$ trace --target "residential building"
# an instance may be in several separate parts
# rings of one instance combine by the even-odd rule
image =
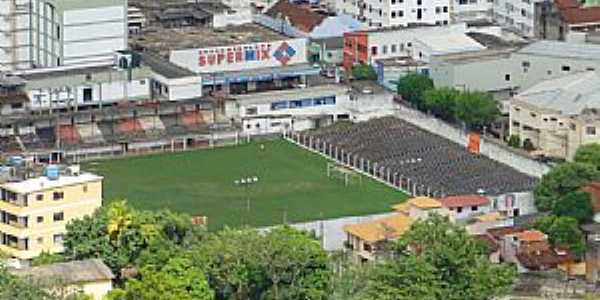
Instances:
[[[435,0],[431,1],[413,0],[390,0],[386,1],[366,0],[336,0],[336,11],[341,14],[347,14],[351,15],[356,19],[371,28],[405,27],[411,25],[419,24],[438,25],[446,25],[450,23],[451,5],[450,0]]]
[[[392,207],[395,211],[412,219],[419,220],[426,219],[432,214],[436,214],[440,215],[447,216],[453,221],[455,220],[455,216],[453,212],[444,207],[442,203],[438,200],[430,197],[421,196],[412,198],[403,203],[395,205]]]
[[[600,124],[600,117],[597,112],[600,107],[600,89],[598,85],[600,77],[597,71],[576,72],[559,78],[544,81],[520,93],[513,98],[509,115],[510,121],[510,134],[520,136],[522,141],[528,140],[545,156],[571,160],[580,145],[600,142],[600,138],[596,131]]]
[[[78,292],[91,296],[93,300],[102,300],[107,293],[112,289],[112,281],[115,277],[111,270],[99,259],[88,259],[61,263],[57,263],[23,269],[9,270],[14,275],[42,283],[42,284],[51,281],[59,282],[61,290],[66,296]]]
[[[582,190],[589,193],[590,195],[592,208],[594,212],[594,221],[600,223],[600,181],[593,181],[587,185],[582,188]]]
[[[541,11],[540,6],[545,4],[546,0],[499,0],[493,2],[493,20],[503,26],[513,30],[527,37],[534,37],[539,30],[537,27],[536,16],[536,11]]]
[[[417,27],[361,31],[344,34],[344,68],[349,71],[354,64],[374,64],[378,60],[393,58],[409,57],[415,60],[429,63],[434,56],[455,53],[484,50],[485,47],[467,35],[467,28],[465,23],[443,27],[427,26]]]
[[[410,229],[413,219],[401,214],[397,214],[390,216],[362,223],[343,226],[343,231],[347,234],[346,247],[350,249],[355,259],[360,262],[375,261],[380,258],[385,257],[387,251],[386,247],[388,242],[398,239],[404,233]]]
[[[64,66],[96,62],[104,62],[113,60],[113,52],[127,49],[127,1],[121,0],[109,0],[87,1],[82,0],[64,1],[40,0],[1,0],[0,5],[0,11],[3,16],[0,20],[0,29],[4,34],[0,35],[0,71],[8,71],[34,68]]]
[[[450,5],[450,11],[451,23],[456,23],[465,22],[469,23],[486,22],[490,22],[492,19],[492,10],[494,1],[488,0],[451,0]]]
[[[586,1],[568,0],[556,0],[548,3],[548,5],[541,6],[541,10],[538,14],[539,32],[535,34],[537,38],[556,40],[563,40],[575,42],[584,42],[588,41],[588,35],[597,33],[600,28],[600,6],[586,3]]]
[[[50,166],[45,169],[45,175],[40,175],[31,178],[15,177],[11,180],[0,184],[0,250],[17,259],[27,261],[39,255],[43,252],[52,253],[58,253],[63,251],[63,242],[66,231],[65,225],[70,221],[90,215],[102,205],[102,177],[86,172],[80,172],[77,166],[72,166],[60,171],[57,166]],[[22,174],[20,167],[13,167],[11,172]]]
[[[462,220],[471,218],[478,215],[483,215],[489,212],[491,208],[489,199],[483,196],[479,195],[459,195],[457,196],[450,196],[444,197],[439,200],[443,207],[447,208],[449,211],[454,212],[454,217],[458,220]]]
[[[0,74],[0,116],[23,113],[27,111],[29,104],[29,100],[24,89],[25,81],[18,77],[14,76],[6,76],[6,74]],[[0,136],[2,136],[3,132],[0,132]]]
[[[599,276],[600,266],[600,224],[598,223],[582,224],[580,227],[585,236],[586,245],[585,260],[586,281],[592,284],[596,284],[598,280]]]
[[[518,271],[522,273],[534,271],[542,271],[559,268],[569,270],[569,265],[575,264],[575,259],[571,253],[566,249],[557,248],[550,245],[547,235],[537,230],[516,230],[516,232],[509,232],[499,237],[500,255],[502,261],[515,264]]]

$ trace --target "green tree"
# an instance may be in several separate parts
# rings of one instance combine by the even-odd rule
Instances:
[[[475,91],[476,92],[468,91],[460,93],[456,100],[455,115],[456,119],[464,122],[467,127],[473,129],[478,129],[488,125],[494,121],[500,114],[497,103],[492,96],[486,93]]]
[[[444,87],[443,88],[433,89],[428,90],[424,92],[423,97],[423,105],[424,109],[430,110],[436,116],[448,121],[454,121],[455,112],[456,104],[456,100],[460,93],[458,90],[452,88]]]
[[[596,143],[591,143],[593,144],[588,144],[580,146],[577,150],[574,157],[574,162],[587,163],[593,165],[600,170],[600,144]]]
[[[396,243],[397,249],[396,258],[377,266],[380,270],[373,273],[364,292],[367,296],[362,299],[436,299],[463,300],[490,299],[501,296],[508,292],[515,279],[516,271],[512,267],[502,264],[492,264],[488,259],[486,247],[472,237],[468,235],[465,229],[449,222],[447,218],[438,215],[434,215],[426,220],[417,221]],[[412,298],[411,295],[420,295]],[[408,287],[408,292],[403,288]]]
[[[511,135],[510,136],[507,143],[510,147],[516,148],[520,148],[521,146],[521,139],[519,135],[513,135],[515,134]]]
[[[150,300],[209,300],[214,299],[214,293],[209,286],[208,282],[205,275],[202,270],[192,264],[190,260],[180,257],[176,257],[169,260],[165,265],[161,266],[151,265],[141,269],[141,275],[139,279],[132,279],[128,280],[123,291],[114,291],[109,297],[109,299],[120,300],[135,300],[139,299]]]
[[[531,139],[527,138],[523,141],[523,149],[527,151],[531,151],[535,150],[535,147]]]
[[[537,208],[541,211],[551,211],[558,200],[566,195],[579,189],[585,185],[598,178],[600,172],[593,166],[588,164],[576,163],[564,163],[554,168],[542,177],[541,181],[536,187],[534,191],[535,201]]]
[[[359,64],[352,66],[352,75],[354,79],[359,80],[367,80],[376,81],[377,79],[377,74],[375,70],[371,65],[365,64]]]
[[[580,224],[584,224],[592,221],[594,213],[591,203],[591,198],[589,193],[581,191],[575,191],[569,193],[562,197],[556,202],[552,211],[553,214],[560,217],[564,216],[567,217],[571,217],[577,220]]]
[[[548,235],[549,240],[552,245],[567,247],[577,255],[582,255],[585,250],[585,244],[581,230],[577,221],[575,218],[569,217],[546,216],[539,219],[534,223],[533,228],[541,231]]]
[[[331,272],[327,254],[321,247],[320,243],[307,233],[284,226],[270,230],[264,237],[264,243],[258,252],[258,259],[265,275],[271,284],[271,288],[267,294],[270,299],[327,299],[330,293],[330,284]]]
[[[218,299],[254,299],[259,297],[269,285],[268,281],[259,263],[257,254],[258,248],[263,247],[264,237],[254,230],[250,229],[226,229],[212,235],[192,249],[189,254],[195,265],[202,266],[208,276],[210,284],[215,290]]]
[[[421,109],[423,108],[423,96],[426,91],[433,89],[434,85],[432,80],[427,76],[422,74],[416,73],[410,73],[400,78],[397,85],[397,90],[398,94],[402,96],[403,99],[411,103],[417,107]]]

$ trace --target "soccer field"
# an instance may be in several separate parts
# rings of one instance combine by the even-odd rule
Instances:
[[[226,226],[235,227],[244,225],[262,226],[357,215],[361,215],[391,211],[390,206],[405,200],[406,195],[364,176],[361,184],[357,181],[345,186],[342,180],[327,178],[327,159],[302,149],[284,140],[277,140],[221,148],[166,154],[143,156],[87,163],[84,169],[104,176],[104,203],[119,199],[125,199],[136,208],[153,210],[165,208],[193,215],[207,215],[210,230],[217,230]],[[258,177],[258,182],[250,185],[236,185],[234,181],[248,177]]]

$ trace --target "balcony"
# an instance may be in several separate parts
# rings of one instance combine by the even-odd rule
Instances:
[[[8,225],[21,229],[24,229],[28,227],[26,219],[24,220],[10,220],[8,221]]]

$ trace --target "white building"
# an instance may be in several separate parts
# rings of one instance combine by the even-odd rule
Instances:
[[[560,77],[575,72],[594,70],[600,70],[600,46],[589,44],[577,44],[555,41],[538,41],[521,48],[511,48],[445,55],[436,57],[431,65],[431,76],[436,86],[446,86],[461,89],[479,90],[488,92],[497,93],[500,97],[505,99],[544,80]]]
[[[546,0],[497,0],[493,2],[493,20],[507,28],[515,30],[525,36],[530,37],[534,37],[536,33],[536,7]]]
[[[450,7],[451,14],[450,15],[452,23],[466,22],[471,21],[480,21],[491,20],[492,16],[493,0],[451,0]]]
[[[434,0],[430,1],[416,0],[388,0],[384,1],[376,0],[368,0],[364,1],[354,0],[337,0],[336,5],[336,9],[338,13],[349,14],[366,25],[373,28],[401,26],[407,26],[411,24],[427,24],[436,25],[449,24],[450,20],[450,0]]]
[[[125,0],[101,0],[87,1],[81,0],[63,1],[41,0],[0,0],[0,7],[0,40],[0,70],[11,70],[74,65],[84,63],[107,61],[113,60],[113,52],[127,48],[127,6]]]
[[[240,122],[244,131],[253,134],[261,134],[281,132],[288,130],[298,131],[326,126],[337,120],[365,121],[372,118],[381,117],[393,113],[393,95],[372,84],[362,83],[354,83],[357,85],[351,87],[342,85],[325,85],[302,88],[236,96],[227,102],[225,110],[226,116]]]

